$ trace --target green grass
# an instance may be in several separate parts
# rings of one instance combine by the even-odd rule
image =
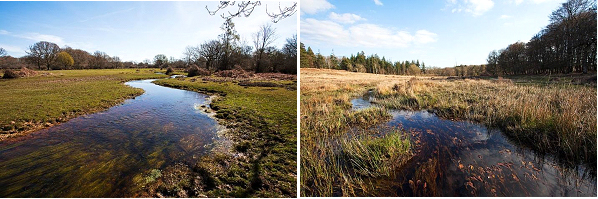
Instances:
[[[44,74],[33,77],[0,80],[0,122],[1,134],[0,139],[39,129],[84,114],[100,111],[120,103],[129,98],[142,94],[143,90],[130,87],[122,83],[126,81],[139,79],[160,78],[167,76],[154,74],[153,70],[147,69],[138,70],[134,69],[106,69],[104,70],[67,70],[43,72]]]
[[[232,148],[234,152],[242,155],[234,156],[229,154],[215,153],[205,158],[193,168],[198,171],[196,175],[201,175],[204,180],[203,184],[213,184],[213,186],[202,186],[205,190],[190,196],[229,197],[296,197],[296,154],[296,131],[297,115],[296,105],[297,99],[295,90],[287,87],[297,82],[287,81],[273,81],[273,83],[287,86],[279,87],[241,86],[232,81],[203,81],[200,77],[187,78],[165,79],[154,82],[159,85],[217,95],[220,96],[209,105],[216,111],[216,117],[231,130],[227,134],[233,142]],[[221,187],[230,187],[225,189]]]

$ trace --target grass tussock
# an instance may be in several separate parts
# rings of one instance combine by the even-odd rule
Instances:
[[[376,82],[380,82],[380,78],[353,73],[330,70],[301,69],[301,98],[300,102],[301,110],[301,196],[347,196],[370,195],[375,193],[375,186],[369,181],[375,178],[389,175],[393,169],[399,168],[401,164],[411,157],[409,138],[405,137],[403,132],[398,130],[384,135],[366,129],[373,126],[387,121],[391,117],[386,108],[374,107],[353,111],[350,100],[361,95],[374,86]]]
[[[490,126],[501,128],[511,137],[525,145],[543,153],[555,154],[569,160],[588,163],[596,163],[596,88],[592,87],[567,84],[546,85],[523,85],[515,84],[510,80],[500,78],[495,80],[472,80],[468,79],[455,81],[411,79],[407,81],[397,81],[389,83],[378,84],[375,90],[375,102],[388,108],[397,109],[432,109],[437,115],[447,118],[457,118],[478,121]]]

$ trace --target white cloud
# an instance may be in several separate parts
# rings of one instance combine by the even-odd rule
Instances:
[[[315,14],[319,12],[328,10],[329,9],[334,8],[334,5],[330,4],[327,0],[302,0],[301,3],[301,12],[308,14]]]
[[[342,25],[331,21],[320,21],[312,18],[308,18],[301,21],[301,35],[302,39],[307,38],[311,39],[313,41],[329,41],[335,44],[340,43],[346,42],[350,39],[349,35]]]
[[[383,5],[382,1],[381,3],[380,0],[374,0],[375,4],[381,6]]]
[[[0,30],[0,35],[7,35],[11,33],[5,30]]]
[[[418,30],[415,35],[414,42],[420,44],[424,44],[433,42],[437,41],[437,34],[430,32],[426,30]]]
[[[0,44],[0,48],[2,48],[6,50],[7,52],[11,52],[22,53],[25,51],[21,49],[21,48],[17,46],[13,46],[4,44]]]
[[[506,15],[502,15],[501,14],[500,19],[508,19],[513,17],[514,16]]]
[[[447,0],[447,7],[453,7],[451,10],[452,13],[456,13],[464,11],[470,13],[475,17],[475,16],[479,16],[490,10],[494,6],[494,2],[491,0]]]
[[[331,12],[329,16],[330,19],[337,22],[347,24],[352,24],[356,22],[357,21],[366,20],[366,19],[361,17],[358,15],[350,13],[338,14],[334,12]]]
[[[58,45],[62,45],[65,44],[65,43],[62,37],[57,36],[53,35],[49,35],[37,33],[25,33],[27,34],[15,35],[13,36],[17,37],[32,40],[37,42],[42,41],[46,41],[58,44]]]
[[[382,27],[375,24],[358,24],[346,28],[339,24],[334,22],[325,20],[321,21],[315,19],[309,18],[301,21],[301,35],[302,39],[309,43],[329,43],[335,45],[353,47],[372,47],[395,48],[403,48],[408,47],[414,44],[419,45],[437,41],[437,34],[425,30],[418,30],[414,35],[406,31],[399,31]]]

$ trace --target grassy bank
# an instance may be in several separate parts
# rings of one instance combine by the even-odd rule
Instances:
[[[130,87],[122,83],[126,81],[138,79],[162,78],[167,76],[155,74],[153,70],[147,69],[107,69],[105,70],[66,70],[42,72],[33,77],[13,79],[0,79],[0,125],[0,140],[21,135],[66,121],[77,116],[100,111],[120,103],[127,99],[142,94],[143,90]]]
[[[233,141],[231,150],[214,152],[210,155],[202,158],[200,162],[194,165],[173,165],[160,172],[160,176],[155,175],[141,195],[154,197],[165,196],[192,197],[296,197],[296,127],[296,81],[264,79],[239,81],[235,79],[214,77],[183,78],[159,80],[154,83],[160,85],[205,93],[218,96],[210,105],[215,112],[220,123],[226,125],[230,130],[225,135]],[[151,174],[146,176],[152,178]]]
[[[378,83],[385,80],[378,77],[386,77],[398,80],[405,78],[396,76],[374,76],[370,74],[354,73],[333,70],[301,69],[301,179],[301,196],[343,196],[372,195],[376,193],[376,187],[368,181],[377,177],[390,175],[393,169],[398,168],[411,157],[410,143],[403,130],[397,129],[381,137],[378,133],[367,128],[386,121],[391,117],[385,108],[368,108],[357,111],[351,110],[350,99],[360,96]],[[352,131],[351,136],[347,136],[348,131]]]
[[[375,93],[376,98],[375,102],[388,108],[401,109],[432,109],[440,117],[466,119],[480,122],[489,126],[501,128],[510,137],[524,145],[530,147],[539,152],[557,155],[562,159],[575,163],[587,163],[595,165],[596,161],[596,86],[575,85],[568,83],[549,83],[538,81],[542,78],[531,78],[536,82],[517,79],[513,80],[506,79],[482,80],[435,80],[414,78],[407,81],[391,81],[376,85]]]

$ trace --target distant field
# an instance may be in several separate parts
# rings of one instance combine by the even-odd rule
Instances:
[[[335,70],[301,68],[301,196],[363,195],[368,192],[373,193],[373,187],[367,183],[369,178],[387,174],[389,170],[377,167],[373,163],[384,164],[383,158],[377,163],[375,158],[369,158],[369,167],[353,167],[339,160],[353,161],[337,154],[372,154],[372,148],[367,146],[371,139],[360,140],[350,139],[342,144],[333,144],[350,129],[358,127],[362,128],[384,122],[388,117],[388,109],[429,110],[444,118],[462,119],[476,121],[504,131],[506,135],[517,140],[523,145],[543,153],[553,154],[573,163],[596,164],[596,94],[595,75],[559,76],[517,76],[508,78],[466,79],[453,79],[445,77],[380,75],[365,73],[357,73]],[[373,104],[378,104],[382,108],[371,108],[358,111],[351,111],[351,99],[364,95],[368,90],[372,90]],[[366,169],[369,175],[353,175]],[[367,147],[355,148],[355,142]],[[397,159],[407,158],[408,154]],[[392,167],[401,167],[395,163]]]
[[[103,70],[73,70],[39,71],[37,76],[14,79],[0,79],[0,126],[0,140],[19,135],[59,123],[80,115],[100,111],[120,103],[129,98],[142,94],[143,90],[130,87],[122,83],[126,81],[138,79],[163,78],[168,76],[156,74],[152,69],[107,69]]]

